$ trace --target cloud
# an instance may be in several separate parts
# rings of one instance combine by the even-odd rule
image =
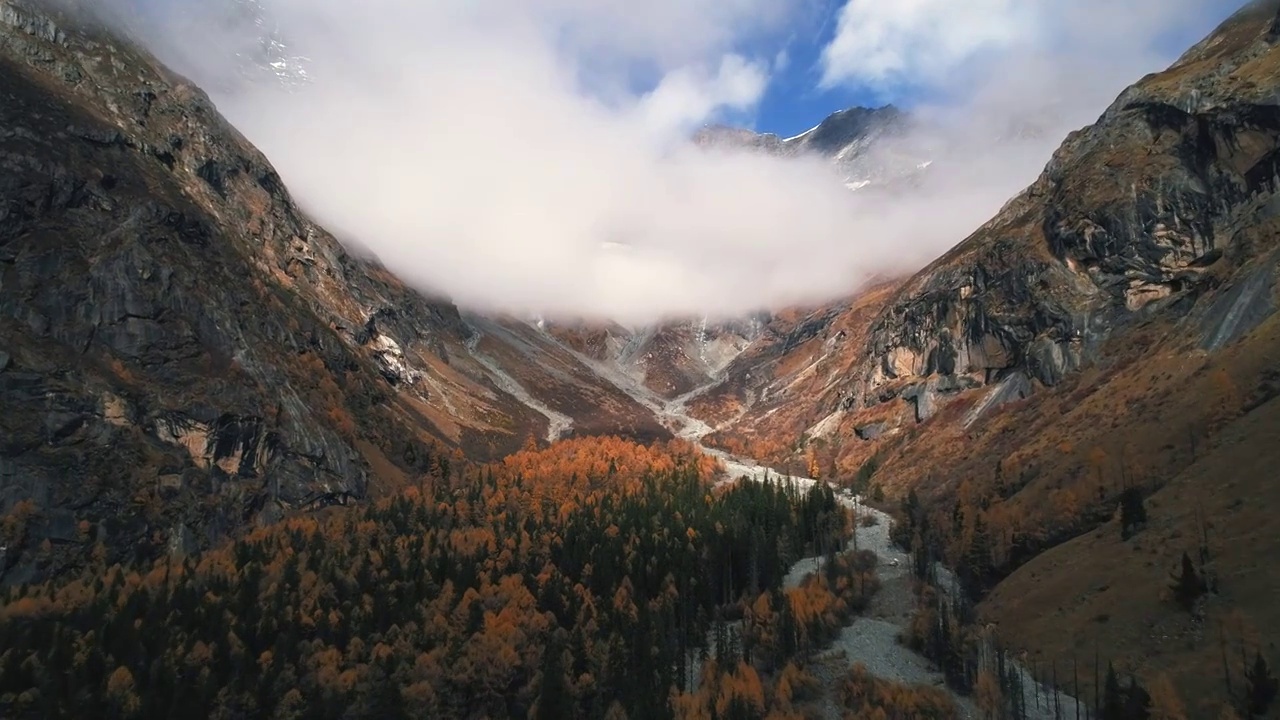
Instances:
[[[1031,16],[998,0],[980,0],[959,14],[943,1],[848,2],[825,60],[828,77],[843,83],[927,81],[945,86],[959,73],[972,80],[963,90],[919,110],[923,130],[877,151],[885,156],[937,159],[925,184],[898,198],[847,192],[824,162],[702,152],[683,140],[700,123],[751,116],[798,22],[822,0],[431,0],[264,0],[260,10],[249,0],[104,0],[129,5],[133,24],[160,56],[210,90],[220,109],[268,155],[306,211],[341,236],[369,249],[412,285],[450,295],[464,308],[607,318],[634,323],[687,314],[730,315],[847,295],[872,275],[912,271],[959,241],[1034,178],[1072,121],[1097,114],[1119,88],[1160,57],[1146,52],[1173,12],[1213,0],[1136,0],[1146,15],[1094,0],[1092,21],[1058,1],[1026,0],[1039,9]],[[272,51],[290,68],[303,56],[310,82],[300,89],[246,77],[246,58],[262,55],[264,33],[277,24],[281,32]],[[1031,27],[1060,27],[1081,38],[1081,50],[1049,42],[1036,50]],[[1134,72],[1104,74],[1107,62],[1121,54]],[[1015,137],[1009,129],[1030,123],[1040,132]],[[863,65],[854,62],[857,47],[869,48]],[[869,29],[856,21],[863,16],[880,19]]]
[[[951,71],[983,50],[1007,47],[1038,31],[1034,0],[972,0],[963,4],[952,0],[849,0],[839,12],[835,35],[822,54],[823,85],[828,87],[847,82],[857,82],[878,90],[888,90],[903,83],[914,85],[945,80]]]
[[[751,62],[739,55],[731,54],[723,56],[717,72],[713,75],[704,69],[685,67],[667,74],[658,86],[641,100],[640,109],[648,126],[658,133],[686,133],[714,115],[718,111],[745,111],[755,106],[762,96],[768,81],[768,68],[761,62]]]
[[[1075,106],[1095,108],[1145,73],[1163,68],[1183,44],[1198,38],[1232,9],[1220,0],[1054,0],[972,0],[966,4],[944,0],[847,0],[839,12],[836,32],[821,53],[822,85],[828,88],[844,86],[868,90],[895,100],[925,92],[958,95],[971,106],[977,96],[1012,89],[1023,105],[1060,98],[1070,92],[1087,93],[1071,101]]]

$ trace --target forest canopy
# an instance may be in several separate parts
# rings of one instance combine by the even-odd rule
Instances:
[[[541,451],[527,450],[487,467],[425,477],[418,486],[382,502],[295,517],[198,556],[170,557],[145,566],[106,565],[100,553],[79,572],[42,584],[8,589],[0,600],[0,716],[9,717],[107,716],[120,718],[643,717],[699,716],[704,707],[738,707],[748,717],[763,717],[768,708],[753,685],[821,644],[875,591],[874,555],[836,555],[852,529],[845,512],[825,485],[806,493],[783,481],[714,487],[717,464],[683,442],[647,447],[614,438],[568,440]],[[786,590],[782,581],[792,561],[813,554],[829,555],[828,570]],[[770,689],[768,706],[773,708],[804,684],[793,665],[783,698]]]

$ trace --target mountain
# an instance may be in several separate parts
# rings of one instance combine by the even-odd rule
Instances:
[[[298,88],[311,82],[311,60],[297,50],[272,11],[274,4],[260,0],[229,0],[160,4],[136,0],[42,0],[42,6],[81,18],[90,18],[97,24],[111,28],[113,35],[145,40],[148,48],[159,55],[167,67],[190,76],[205,90],[216,95],[234,94],[249,86],[272,84],[288,88]],[[217,69],[210,67],[208,58],[222,58]]]
[[[684,395],[695,395],[718,382],[728,367],[749,347],[754,347],[774,319],[767,312],[735,320],[712,320],[704,317],[677,319],[629,329],[613,323],[574,322],[566,318],[541,324],[550,335],[567,348],[591,358],[604,373],[613,377],[625,376],[655,395],[654,401],[670,401]],[[705,126],[693,135],[693,144],[710,152],[754,152],[785,158],[816,156],[830,162],[837,175],[833,178],[853,190],[908,191],[930,165],[920,141],[911,134],[916,125],[910,115],[890,105],[878,108],[851,108],[833,113],[814,128],[791,138],[722,125]],[[749,360],[735,364],[748,368]]]
[[[546,325],[548,333],[564,345],[602,364],[632,377],[659,397],[666,401],[706,386],[718,378],[722,370],[759,337],[768,317],[766,313],[738,320],[714,321],[706,318],[671,321],[630,330],[614,324],[553,322]]]
[[[919,123],[911,115],[891,105],[877,108],[854,107],[833,113],[813,128],[793,137],[782,139],[776,135],[720,125],[706,126],[693,135],[693,144],[711,151],[751,151],[782,157],[815,156],[829,161],[841,182],[855,191],[870,186],[910,186],[931,163],[939,149],[924,140],[925,134],[916,132]]]
[[[688,437],[795,472],[832,479],[890,503],[911,498],[904,540],[956,569],[988,630],[1041,666],[1063,667],[1092,652],[1145,679],[1166,676],[1194,699],[1193,716],[1216,715],[1225,694],[1213,664],[1239,681],[1238,650],[1269,652],[1279,623],[1267,558],[1279,551],[1273,461],[1280,400],[1280,323],[1275,314],[1280,242],[1280,1],[1252,2],[1170,67],[1128,88],[1094,125],[1069,135],[1036,180],[951,251],[910,277],[885,278],[824,307],[780,309],[738,321],[684,319],[642,328],[479,315],[409,289],[373,260],[357,256],[300,212],[267,160],[218,115],[207,95],[136,47],[41,3],[0,0],[0,457],[0,582],[17,585],[77,564],[99,544],[113,561],[205,548],[233,530],[305,510],[387,494],[458,465],[502,457],[523,446],[582,434],[619,433],[643,440]],[[715,127],[696,138],[710,152],[730,149],[827,158],[847,185],[902,191],[940,155],[915,143],[914,120],[893,108],[848,110],[791,139]],[[1184,610],[1165,597],[1183,552],[1212,589]],[[1073,695],[1098,694],[1093,680],[1081,679]]]
[[[859,358],[843,379],[840,400],[828,409],[854,415],[890,404],[906,404],[915,423],[931,419],[950,397],[975,389],[995,397],[995,391],[1055,387],[1084,367],[1098,363],[1137,328],[1168,320],[1176,325],[1179,342],[1212,353],[1244,336],[1272,314],[1269,228],[1273,210],[1268,199],[1276,182],[1271,105],[1266,103],[1269,35],[1252,38],[1243,28],[1266,8],[1256,2],[1165,72],[1152,75],[1126,91],[1092,127],[1073,134],[1055,154],[1041,177],[977,232],[928,267],[898,284],[862,337],[843,345]],[[850,308],[848,304],[820,311],[816,323]]]
[[[499,458],[529,442],[580,432],[618,433],[649,440],[671,436],[649,411],[543,335],[468,322],[448,300],[411,291],[374,261],[356,257],[299,210],[268,161],[219,115],[206,94],[137,48],[48,5],[5,0],[0,7],[0,273],[0,511],[35,506],[39,520],[0,550],[0,577],[12,584],[58,569],[35,565],[28,550],[49,540],[61,562],[75,562],[85,535],[103,540],[118,557],[200,547],[247,522],[268,522],[287,511],[385,494],[449,462]]]
[[[1149,75],[1122,93],[1094,125],[1069,135],[1036,181],[976,232],[917,274],[878,285],[841,304],[782,316],[726,372],[726,380],[689,403],[690,412],[722,427],[706,441],[797,469],[808,467],[895,499],[914,491],[931,510],[932,548],[973,580],[981,617],[998,624],[1002,640],[1060,668],[1100,647],[1124,670],[1150,678],[1165,673],[1195,701],[1194,715],[1216,713],[1225,695],[1221,673],[1202,672],[1220,658],[1218,623],[1233,623],[1220,639],[1231,647],[1275,637],[1274,575],[1255,564],[1280,549],[1274,518],[1252,510],[1280,503],[1280,490],[1263,460],[1273,454],[1280,340],[1275,283],[1280,257],[1280,46],[1280,2],[1251,2],[1165,71]],[[1190,614],[1163,598],[1184,550],[1217,589]],[[1147,510],[1148,522],[1125,527],[1117,508],[1129,490]]]

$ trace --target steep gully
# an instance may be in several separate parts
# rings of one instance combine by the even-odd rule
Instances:
[[[754,462],[736,457],[720,449],[709,447],[702,443],[702,439],[716,430],[705,422],[689,414],[686,406],[689,401],[714,388],[721,382],[722,378],[715,378],[710,382],[670,400],[661,397],[642,382],[614,364],[599,361],[564,345],[560,345],[568,352],[602,379],[614,386],[654,414],[658,421],[678,437],[695,444],[700,451],[721,460],[731,477],[749,476],[758,482],[770,474],[776,477],[777,473]],[[545,330],[539,329],[553,342],[559,342]]]
[[[547,418],[548,426],[546,437],[547,442],[555,442],[572,429],[573,419],[549,407],[535,398],[514,378],[504,371],[498,363],[480,351],[479,344],[484,335],[479,330],[472,328],[472,335],[466,342],[466,346],[471,356],[491,373],[494,380],[501,390],[508,393],[529,408]]]
[[[902,683],[946,686],[943,677],[928,660],[897,640],[907,630],[914,607],[909,556],[890,541],[891,515],[861,503],[861,497],[837,493],[838,502],[853,512],[855,532],[846,549],[870,550],[880,558],[877,573],[882,584],[867,613],[846,626],[829,648],[816,657],[815,670],[826,689],[823,715],[838,718],[842,714],[834,702],[834,688],[853,665],[861,662],[874,677]],[[570,350],[585,365],[649,410],[678,437],[693,443],[702,452],[722,461],[730,479],[748,478],[757,483],[783,475],[756,462],[707,446],[701,440],[716,429],[687,412],[687,402],[719,385],[720,378],[671,400],[664,399],[619,368]],[[1026,669],[1014,663],[1023,687],[1027,717],[1032,720],[1053,720],[1077,716],[1076,699],[1038,684]],[[821,569],[823,557],[802,558],[792,565],[784,581],[785,587],[797,587],[806,576]],[[934,567],[940,591],[949,597],[959,591],[953,574],[939,563]],[[971,700],[949,689],[964,718],[981,717]],[[801,489],[811,489],[818,481],[811,478],[789,477]],[[698,676],[696,659],[690,679],[695,683]],[[874,521],[862,522],[869,515]]]

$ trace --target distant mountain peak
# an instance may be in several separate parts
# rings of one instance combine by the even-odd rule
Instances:
[[[691,139],[695,145],[708,150],[746,151],[781,157],[814,156],[828,159],[835,168],[838,180],[853,191],[873,186],[888,186],[916,178],[928,168],[934,158],[904,141],[915,121],[911,114],[891,104],[873,108],[857,106],[836,111],[805,132],[784,139],[773,133],[759,133],[749,129],[712,123],[698,130]]]
[[[858,139],[881,133],[886,130],[903,131],[910,125],[910,115],[891,104],[878,108],[854,107],[838,111],[830,115],[810,131],[788,140],[807,150],[816,151],[824,154],[837,153]]]

